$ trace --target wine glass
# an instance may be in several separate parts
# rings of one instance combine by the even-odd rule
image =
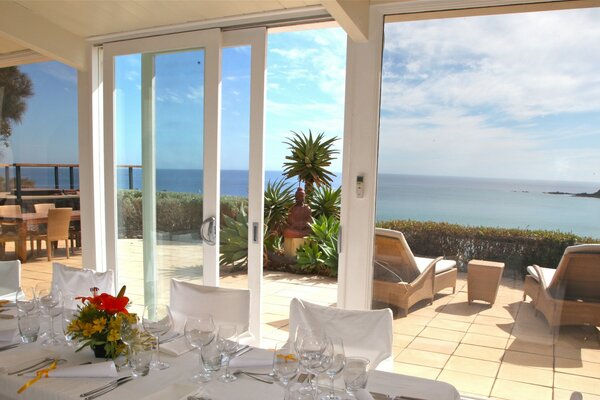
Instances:
[[[327,337],[322,329],[308,329],[299,327],[296,334],[296,348],[300,363],[308,372],[312,372],[312,369],[320,366],[323,362],[322,357],[328,343]],[[311,374],[308,375],[307,383],[300,388],[300,392],[312,392],[313,388]]]
[[[62,326],[67,346],[71,347],[75,345],[73,341],[72,334],[68,330],[68,329],[72,322],[78,318],[78,311],[72,309],[64,308],[62,315]]]
[[[238,378],[229,372],[229,364],[231,355],[237,348],[239,339],[236,326],[231,324],[227,324],[219,326],[217,336],[217,349],[221,352],[225,366],[225,374],[219,377],[220,382],[230,382],[234,381]]]
[[[27,288],[19,287],[16,292],[15,303],[18,310],[22,313],[27,314],[35,309],[36,304],[36,300],[34,288]]]
[[[202,348],[212,342],[215,337],[215,327],[212,316],[209,314],[200,314],[199,316],[187,318],[184,329],[184,334],[190,345],[199,350],[199,363],[201,370],[192,376],[192,380],[196,382],[201,382],[210,380],[211,374],[203,368],[202,353]]]
[[[129,363],[131,356],[133,352],[133,346],[139,341],[141,329],[136,315],[136,321],[132,324],[128,316],[122,316],[120,328],[121,340],[127,347],[127,363]]]
[[[343,369],[345,365],[345,353],[342,339],[338,337],[330,337],[330,345],[328,346],[330,350],[328,366],[324,371],[330,379],[330,393],[322,398],[322,400],[341,400],[340,397],[335,395],[334,390],[334,382],[335,378]]]
[[[173,326],[173,321],[169,306],[162,304],[152,304],[145,307],[142,320],[143,326],[148,333],[156,339],[156,360],[152,362],[151,368],[161,370],[169,368],[169,364],[160,360],[159,345],[160,347],[160,337],[170,331]]]
[[[44,345],[56,345],[61,343],[57,340],[54,328],[54,318],[62,314],[62,305],[63,299],[61,290],[56,286],[49,285],[48,283],[41,282],[36,285],[35,294],[38,306],[44,315],[50,318],[50,322],[49,337],[45,340]]]
[[[291,379],[299,372],[299,361],[294,346],[288,344],[280,347],[276,346],[274,354],[273,365],[273,369],[276,374],[283,385],[285,390],[284,400],[290,400],[290,395],[289,384]]]

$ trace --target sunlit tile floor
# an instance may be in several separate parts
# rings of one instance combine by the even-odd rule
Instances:
[[[494,306],[481,301],[468,305],[466,275],[461,273],[454,295],[449,288],[437,295],[432,305],[417,304],[406,317],[394,316],[394,352],[396,372],[449,382],[462,393],[497,399],[516,399],[555,400],[569,399],[573,390],[582,392],[585,400],[600,399],[600,336],[596,327],[565,327],[552,333],[541,315],[536,315],[529,301],[522,302],[522,281],[504,277]],[[291,297],[297,297],[323,305],[335,305],[337,297],[337,285],[334,279],[265,271],[263,287],[262,345],[267,347],[286,340],[288,335],[288,307]],[[24,286],[34,286],[37,281],[51,280],[51,264],[41,255],[22,266],[22,281]],[[247,287],[245,274],[222,277],[222,285],[230,287]],[[63,249],[58,249],[56,261],[75,266],[81,266],[81,257],[79,252],[67,260]],[[12,257],[8,247],[7,258]]]

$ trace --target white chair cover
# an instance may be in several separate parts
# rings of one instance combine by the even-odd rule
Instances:
[[[175,279],[171,279],[170,292],[170,306],[177,331],[182,331],[187,317],[194,317],[204,313],[211,314],[216,325],[227,323],[236,325],[239,332],[245,332],[240,339],[240,343],[253,343],[253,336],[248,332],[250,316],[250,289],[238,289],[207,286],[196,284]]]
[[[104,272],[97,272],[93,270],[82,268],[78,268],[70,267],[60,263],[54,262],[53,266],[52,285],[57,287],[62,291],[65,302],[65,307],[70,308],[75,308],[68,304],[68,299],[77,296],[92,296],[90,289],[94,287],[99,288],[99,293],[107,293],[115,296],[114,281],[114,275],[112,270]]]
[[[19,286],[20,286],[21,268],[21,264],[19,260],[13,260],[9,261],[0,261],[0,300],[10,300],[15,301],[14,297]]]
[[[371,362],[370,368],[374,369],[383,361],[392,356],[393,329],[393,315],[390,309],[363,311],[343,309],[318,305],[295,298],[290,303],[289,331],[292,336],[299,325],[310,328],[322,328],[327,336],[339,337],[343,340],[346,356],[360,356],[368,358]]]

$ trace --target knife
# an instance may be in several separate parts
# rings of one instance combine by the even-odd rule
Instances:
[[[132,378],[134,377],[127,377],[127,378],[117,381],[112,385],[101,391],[95,393],[91,395],[84,398],[84,400],[92,400],[105,394],[128,382],[134,379]]]

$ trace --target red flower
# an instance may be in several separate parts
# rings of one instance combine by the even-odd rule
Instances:
[[[95,304],[98,309],[103,310],[109,314],[113,314],[120,313],[128,314],[126,307],[129,302],[129,298],[124,296],[120,297],[116,297],[103,293],[93,300],[100,299],[99,304]]]

